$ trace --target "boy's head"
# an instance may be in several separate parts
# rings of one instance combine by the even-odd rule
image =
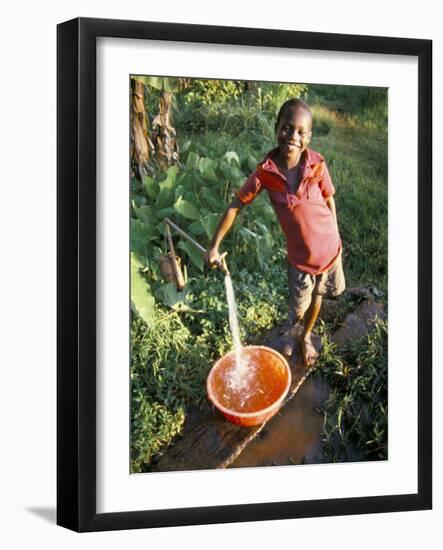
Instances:
[[[310,141],[312,134],[312,115],[308,105],[302,99],[294,98],[285,102],[281,107],[278,113],[275,127],[280,153],[284,156],[288,158],[294,157],[298,158],[307,147]]]

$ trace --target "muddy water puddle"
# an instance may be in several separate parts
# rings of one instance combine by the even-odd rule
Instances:
[[[319,409],[327,396],[327,388],[311,378],[308,378],[297,393],[274,418],[269,421],[260,433],[231,465],[230,467],[253,467],[277,465],[288,465],[314,461],[314,457],[319,453],[320,445],[320,435],[323,423],[323,415]]]

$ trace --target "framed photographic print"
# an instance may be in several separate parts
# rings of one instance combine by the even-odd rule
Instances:
[[[432,42],[428,40],[81,18],[58,25],[58,524],[77,531],[90,531],[428,509],[432,506],[431,344],[432,320],[431,226]]]

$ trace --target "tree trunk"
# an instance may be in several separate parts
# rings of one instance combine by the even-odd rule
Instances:
[[[173,94],[170,92],[163,91],[159,101],[159,113],[154,119],[152,124],[153,130],[156,129],[155,138],[155,149],[158,161],[161,168],[166,168],[179,162],[179,155],[178,146],[176,140],[176,131],[171,122],[172,100]]]
[[[131,157],[137,168],[140,176],[146,172],[146,167],[150,156],[150,152],[153,148],[152,142],[150,141],[148,127],[148,118],[145,110],[144,99],[145,87],[143,83],[137,80],[132,80],[131,124]]]

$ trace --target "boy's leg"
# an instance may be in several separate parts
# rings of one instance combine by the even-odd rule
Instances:
[[[333,296],[338,296],[344,291],[346,284],[342,264],[342,255],[340,253],[333,265],[328,271],[314,277],[303,273],[291,267],[289,269],[289,279],[291,295],[291,309],[296,322],[298,322],[303,316],[303,327],[298,337],[300,343],[303,359],[306,366],[311,366],[315,361],[318,354],[312,342],[311,335],[319,314],[322,303],[322,297],[329,292]],[[305,301],[308,294],[308,302]],[[306,309],[306,303],[310,304]]]
[[[342,262],[342,256],[341,251],[335,262],[328,271],[316,276],[315,285],[313,289],[311,301],[310,305],[305,315],[303,329],[299,338],[305,365],[309,366],[313,364],[318,354],[312,342],[311,337],[312,331],[318,317],[322,303],[322,297],[327,294],[335,297],[341,294],[345,289],[346,285]]]
[[[307,366],[312,366],[317,358],[318,354],[312,342],[311,336],[313,328],[317,320],[322,304],[322,295],[318,293],[319,280],[317,280],[313,291],[310,304],[305,314],[304,319],[303,328],[299,338],[304,364]]]
[[[285,342],[282,348],[282,353],[288,357],[291,357],[298,338],[303,329],[301,322],[311,302],[311,298],[315,282],[315,277],[309,274],[300,271],[288,263],[289,310],[289,325],[291,337],[285,336]]]

